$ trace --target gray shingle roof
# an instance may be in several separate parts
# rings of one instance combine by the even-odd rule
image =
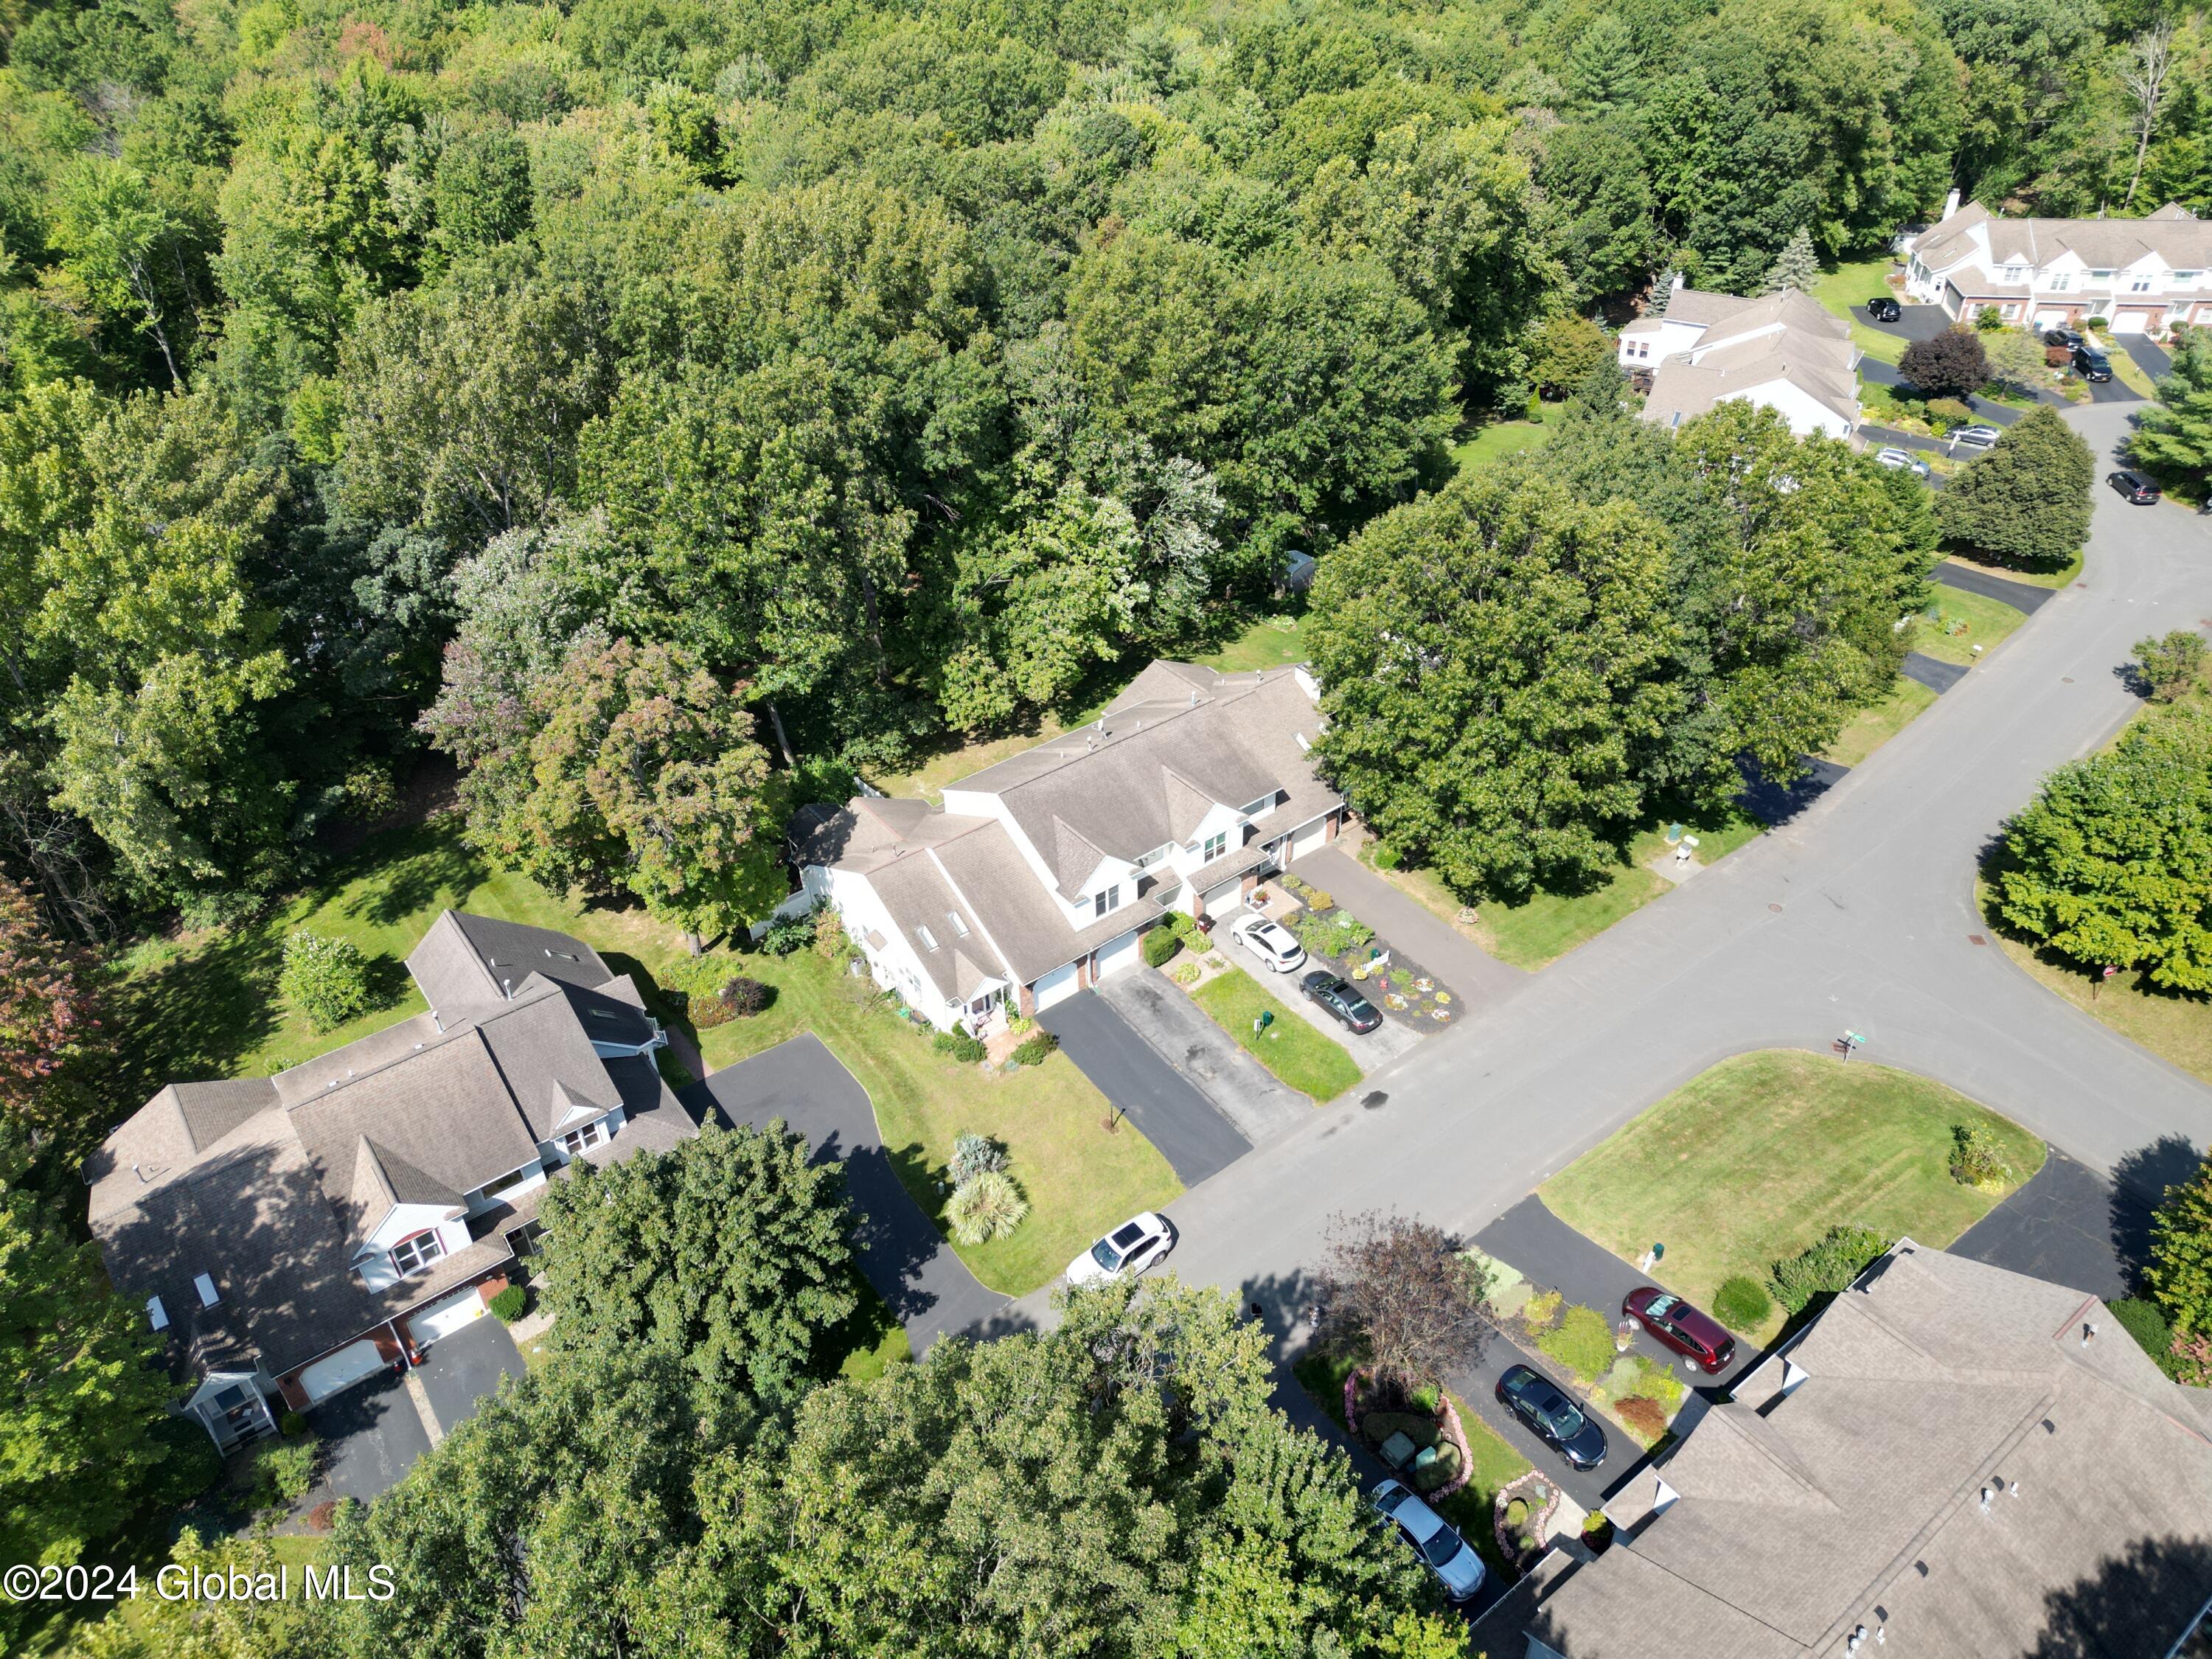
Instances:
[[[1079,928],[1071,923],[1060,906],[1043,889],[1003,826],[988,820],[979,828],[936,846],[933,854],[957,892],[966,898],[989,942],[996,946],[1016,982],[1027,983],[1134,928],[1148,926],[1164,913],[1156,902],[1128,895],[1119,908]]]
[[[1907,1243],[1839,1297],[1785,1353],[1803,1379],[1785,1394],[1779,1356],[1737,1383],[1734,1399],[1708,1410],[1656,1473],[1638,1475],[1609,1508],[1631,1529],[1594,1564],[1524,1583],[1483,1620],[1492,1651],[1516,1651],[1519,1632],[1532,1632],[1571,1659],[1672,1659],[1692,1629],[1700,1653],[1842,1655],[1854,1628],[1887,1626],[1888,1648],[1937,1657],[2046,1650],[2097,1655],[2162,1654],[2212,1593],[2212,1441],[2171,1384],[2092,1297]],[[2159,1553],[2169,1563],[2154,1594],[2075,1595],[2132,1554]],[[1651,1620],[1648,1590],[1662,1585],[1685,1617]],[[1655,1512],[1657,1479],[1680,1496]],[[2080,1332],[2094,1321],[2100,1335],[2084,1347]]]
[[[533,973],[568,985],[586,988],[601,986],[614,975],[593,949],[574,937],[551,930],[450,910],[442,911],[408,959],[408,969],[433,1009],[450,1017],[513,994]]]

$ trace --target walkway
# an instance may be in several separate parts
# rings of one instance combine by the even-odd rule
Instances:
[[[1039,1023],[1060,1038],[1063,1050],[1116,1109],[1125,1115],[1164,1157],[1187,1187],[1203,1182],[1248,1153],[1253,1140],[1207,1096],[1206,1086],[1220,1090],[1224,1099],[1249,1103],[1258,1114],[1265,1090],[1279,1092],[1304,1117],[1308,1110],[1299,1097],[1283,1089],[1186,998],[1182,1000],[1203,1027],[1180,1038],[1163,1020],[1148,1031],[1132,1023],[1115,1001],[1091,989],[1079,994],[1039,1016]],[[1153,969],[1128,969],[1117,981],[1150,974],[1164,988]],[[1151,999],[1129,1000],[1140,1021]]]
[[[866,1091],[816,1036],[804,1034],[714,1073],[684,1091],[685,1103],[698,1114],[716,1110],[726,1124],[762,1126],[778,1117],[813,1146],[816,1164],[842,1159],[848,1200],[855,1216],[853,1240],[864,1276],[903,1323],[917,1359],[942,1334],[976,1326],[1004,1305],[1007,1298],[979,1283],[900,1182],[892,1160],[917,1158],[919,1148],[885,1149]]]

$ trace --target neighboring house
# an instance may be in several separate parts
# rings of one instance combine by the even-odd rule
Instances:
[[[1322,731],[1316,685],[1302,668],[1228,675],[1195,665],[1160,661],[1148,666],[1098,720],[963,779],[944,790],[943,805],[863,794],[841,808],[808,807],[793,822],[791,848],[805,890],[827,897],[866,956],[876,981],[945,1030],[982,1030],[1010,1000],[1027,1016],[1137,963],[1139,935],[1172,907],[1202,917],[1237,907],[1263,874],[1335,837],[1345,805],[1317,777],[1305,751]]]
[[[1675,428],[1727,399],[1741,399],[1778,410],[1796,434],[1849,438],[1860,419],[1856,368],[1861,354],[1850,340],[1848,324],[1795,289],[1753,300],[1678,287],[1670,293],[1664,314],[1643,317],[1620,331],[1618,359],[1637,383],[1648,385],[1644,418]]]
[[[2105,319],[2116,334],[2163,331],[2179,324],[2212,323],[2212,225],[2172,203],[2143,219],[2000,218],[1977,204],[1960,208],[1954,191],[1942,221],[1911,241],[1907,264],[1907,292],[1917,301],[1939,304],[1952,316],[1966,321],[1986,308],[2014,325],[2077,326],[2090,316]]]
[[[1688,1402],[1680,1444],[1631,1480],[1606,1508],[1619,1529],[1613,1547],[1594,1559],[1577,1545],[1551,1553],[1482,1620],[1474,1644],[1494,1656],[1565,1656],[1566,1659],[1675,1659],[1687,1652],[1741,1659],[1887,1654],[1955,1659],[2000,1655],[2169,1656],[2212,1598],[2212,1394],[2170,1382],[2095,1297],[1902,1240],[1783,1349],[1735,1382],[1725,1403]]]
[[[430,1010],[271,1077],[169,1085],[113,1133],[87,1166],[90,1224],[118,1294],[141,1302],[189,1396],[184,1404],[222,1448],[270,1431],[282,1410],[303,1408],[404,1359],[480,1316],[533,1234],[544,1183],[578,1157],[599,1164],[677,1144],[696,1128],[659,1078],[653,1054],[666,1041],[629,977],[616,975],[587,945],[558,933],[447,910],[407,961]]]

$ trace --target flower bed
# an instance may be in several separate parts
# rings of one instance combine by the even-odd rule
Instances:
[[[1376,1450],[1395,1432],[1406,1431],[1420,1444],[1448,1444],[1453,1454],[1451,1474],[1440,1482],[1424,1486],[1417,1472],[1404,1471],[1406,1481],[1425,1498],[1440,1499],[1458,1492],[1472,1476],[1472,1460],[1464,1427],[1449,1395],[1439,1390],[1437,1406],[1433,1413],[1383,1410],[1364,1411],[1361,1393],[1369,1372],[1357,1366],[1346,1377],[1344,1388],[1345,1419],[1350,1432]],[[1433,1438],[1425,1442],[1416,1425],[1425,1426]],[[1370,1423],[1370,1430],[1362,1430],[1363,1417]]]
[[[1560,1500],[1559,1490],[1541,1472],[1533,1470],[1501,1487],[1493,1501],[1492,1531],[1501,1553],[1523,1574],[1546,1553],[1548,1527]],[[1508,1515],[1517,1501],[1524,1513],[1518,1527],[1509,1523]]]
[[[1286,924],[1311,957],[1360,987],[1389,1020],[1421,1034],[1431,1034],[1448,1026],[1460,1014],[1462,1005],[1455,994],[1334,902],[1333,896],[1288,874],[1280,879],[1282,887],[1304,902],[1306,911]]]

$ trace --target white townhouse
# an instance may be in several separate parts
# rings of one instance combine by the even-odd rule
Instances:
[[[1306,753],[1322,730],[1316,682],[1300,667],[1227,676],[1198,665],[1160,661],[1149,665],[1095,723],[1066,732],[948,786],[940,805],[863,794],[841,807],[808,806],[793,819],[792,848],[805,890],[827,897],[864,953],[875,979],[943,1029],[981,1031],[1000,1018],[1006,1003],[1030,1015],[1139,962],[1139,937],[1172,908],[1200,917],[1235,908],[1265,874],[1334,839],[1344,812],[1343,799],[1317,777]]]
[[[1856,368],[1861,354],[1850,340],[1848,325],[1795,289],[1751,299],[1679,287],[1670,292],[1665,313],[1642,318],[1621,330],[1618,360],[1638,384],[1649,384],[1643,418],[1674,428],[1722,402],[1737,398],[1778,410],[1796,434],[1850,438],[1860,421]]]
[[[2212,225],[2172,203],[2143,219],[2001,218],[1976,203],[1960,207],[1954,191],[1942,222],[1913,240],[1908,250],[1907,292],[1917,301],[1938,304],[1951,316],[1966,321],[1986,308],[2016,326],[2078,326],[2091,316],[2104,319],[2115,334],[2162,332],[2179,324],[2212,323]]]

